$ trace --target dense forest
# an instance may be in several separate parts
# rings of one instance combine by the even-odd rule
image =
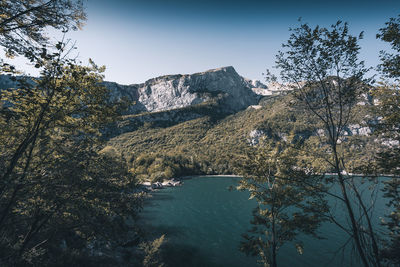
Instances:
[[[1,60],[1,74],[10,76],[18,86],[0,90],[0,266],[163,266],[160,251],[165,237],[148,241],[137,221],[146,195],[139,184],[198,174],[234,174],[242,176],[238,190],[246,190],[259,204],[253,213],[253,229],[246,233],[240,249],[245,253],[259,257],[264,266],[278,267],[277,254],[285,242],[294,242],[300,254],[303,248],[301,237],[305,234],[318,238],[318,227],[325,222],[331,222],[345,232],[353,249],[354,262],[366,266],[398,266],[400,262],[400,133],[400,94],[398,82],[400,75],[400,17],[392,18],[375,34],[377,38],[391,46],[391,50],[380,52],[381,64],[373,67],[380,73],[379,78],[368,76],[370,68],[359,59],[361,34],[354,36],[350,33],[349,25],[340,21],[327,28],[302,23],[291,31],[290,37],[276,57],[276,67],[280,72],[278,77],[267,73],[266,80],[292,88],[284,93],[261,98],[258,108],[252,107],[236,112],[221,110],[218,97],[210,95],[210,101],[176,110],[180,114],[197,113],[197,117],[181,121],[145,121],[146,114],[125,115],[125,100],[111,101],[109,92],[103,83],[105,68],[92,61],[86,67],[73,56],[75,44],[65,37],[56,43],[46,36],[46,29],[53,28],[68,36],[68,31],[81,29],[86,18],[83,1],[65,0],[0,1],[0,43],[6,54]],[[381,221],[380,230],[372,222],[374,204],[363,197],[377,195],[378,184],[383,184],[383,194],[392,212]],[[15,56],[25,58],[41,72],[38,78],[27,77],[12,64]],[[328,201],[329,197],[336,198],[346,212],[345,224],[336,218]],[[129,131],[117,131],[126,124],[133,124]],[[368,184],[368,190],[360,190],[362,184]]]

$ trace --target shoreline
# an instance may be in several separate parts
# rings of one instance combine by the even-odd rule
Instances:
[[[153,191],[170,187],[182,186],[184,184],[184,180],[185,180],[202,177],[225,177],[238,178],[242,178],[242,176],[232,174],[222,175],[217,174],[213,175],[190,175],[178,177],[174,177],[170,179],[164,180],[162,181],[164,182],[157,182],[153,183],[149,182],[145,182],[139,183],[139,187],[140,186],[142,191],[149,193]],[[348,173],[344,173],[345,175],[355,177],[398,177],[394,175],[367,175]],[[334,173],[326,173],[323,175],[337,175]]]
[[[157,182],[153,183],[149,182],[145,182],[139,183],[139,185],[143,191],[148,192],[152,192],[155,190],[171,187],[181,186],[185,183],[183,181],[185,180],[202,177],[224,177],[241,178],[241,176],[235,175],[189,175],[187,176],[176,177],[167,180],[163,180],[163,182]]]
[[[235,175],[191,175],[187,176],[183,176],[175,179],[180,179],[184,180],[185,179],[189,179],[201,177],[235,177],[240,178],[243,176]]]

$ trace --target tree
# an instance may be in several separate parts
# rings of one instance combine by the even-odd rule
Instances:
[[[390,18],[389,22],[385,22],[385,27],[380,29],[376,37],[390,44],[392,49],[396,52],[393,54],[383,51],[382,50],[380,55],[382,63],[379,66],[379,70],[380,68],[382,74],[389,78],[393,78],[398,80],[400,76],[400,55],[398,54],[400,50],[400,15],[396,18]]]
[[[27,57],[33,61],[34,50],[39,49],[48,43],[48,39],[45,34],[45,30],[50,27],[66,32],[70,29],[76,29],[81,28],[86,17],[83,7],[83,0],[20,0],[16,1],[0,1],[0,45],[4,47],[9,55],[19,54]]]
[[[163,267],[164,265],[161,260],[160,249],[164,242],[165,236],[166,235],[162,235],[162,236],[158,238],[151,242],[146,242],[141,244],[144,253],[143,266],[148,267]]]
[[[381,63],[378,68],[386,79],[379,84],[374,91],[374,95],[377,100],[377,105],[374,106],[378,116],[382,118],[377,125],[377,135],[382,139],[388,141],[389,145],[378,153],[377,160],[379,173],[390,174],[395,176],[387,181],[384,188],[385,196],[389,199],[388,206],[393,210],[388,216],[388,220],[383,222],[389,232],[389,240],[386,240],[384,248],[382,250],[382,254],[385,259],[394,264],[400,264],[400,165],[400,161],[399,157],[400,149],[399,145],[400,141],[400,92],[399,88],[400,68],[400,15],[396,18],[392,18],[386,23],[385,27],[380,29],[377,38],[389,43],[394,53],[381,52]]]
[[[346,211],[348,224],[341,222],[331,213],[329,220],[337,225],[348,234],[352,241],[361,263],[365,266],[381,266],[378,237],[371,221],[372,204],[364,200],[360,189],[363,182],[368,180],[367,177],[358,177],[347,174],[349,158],[352,147],[351,138],[345,136],[345,131],[349,124],[354,122],[355,117],[354,108],[358,101],[362,101],[364,96],[368,89],[369,80],[364,78],[368,70],[364,66],[364,62],[357,60],[360,48],[358,42],[362,37],[362,33],[357,37],[351,35],[347,24],[339,21],[329,29],[317,26],[313,30],[308,24],[303,24],[299,27],[291,30],[292,34],[287,42],[283,46],[284,50],[279,53],[276,58],[276,66],[280,71],[280,77],[287,87],[291,87],[296,100],[292,102],[292,107],[307,113],[315,126],[314,135],[306,144],[309,159],[322,159],[323,164],[316,168],[312,169],[312,173],[333,173],[333,176],[325,176],[319,180],[329,187],[339,187],[339,192],[327,192],[342,204]],[[367,191],[372,194],[377,191]]]
[[[116,119],[115,107],[109,101],[108,89],[101,85],[102,69],[93,64],[89,67],[75,65],[74,61],[61,56],[66,45],[60,43],[56,52],[43,54],[41,59],[44,64],[41,77],[32,81],[23,82],[19,87],[1,91],[1,100],[7,104],[1,110],[0,125],[1,129],[0,138],[4,145],[0,149],[2,157],[0,188],[0,230],[2,238],[0,242],[0,259],[3,264],[14,264],[41,263],[54,264],[56,258],[79,248],[81,255],[89,254],[88,248],[92,246],[94,251],[104,249],[100,244],[107,242],[115,246],[134,237],[135,233],[127,234],[134,229],[127,224],[128,218],[134,216],[140,208],[140,195],[129,192],[134,189],[135,180],[128,172],[125,163],[117,158],[111,158],[99,153],[104,141],[102,134],[106,125]],[[68,249],[60,252],[59,244],[64,242]]]
[[[285,143],[267,143],[263,147],[248,155],[245,161],[239,166],[238,171],[243,176],[237,189],[250,191],[250,198],[256,198],[258,205],[253,212],[253,218],[251,222],[254,226],[248,233],[242,236],[246,239],[242,243],[241,250],[249,254],[260,256],[262,265],[274,267],[278,266],[277,256],[280,248],[289,241],[295,241],[297,250],[301,255],[303,251],[302,241],[297,238],[299,233],[309,234],[317,237],[316,232],[317,228],[325,219],[324,215],[327,210],[327,202],[319,191],[323,191],[323,187],[314,176],[307,174],[307,168],[299,168],[298,158],[292,156],[299,150],[295,146]]]
[[[42,71],[39,78],[11,77],[15,82],[13,88],[0,88],[0,206],[0,265],[12,266],[19,265],[57,265],[61,261],[66,265],[80,265],[117,264],[115,248],[125,246],[137,238],[137,230],[132,220],[141,207],[141,193],[134,193],[136,180],[128,171],[126,163],[119,157],[100,152],[104,144],[107,125],[118,118],[118,105],[109,101],[109,92],[102,84],[104,67],[99,67],[92,62],[85,68],[69,57],[69,52],[75,47],[64,41],[54,44],[48,43],[44,33],[46,26],[64,30],[79,26],[84,18],[81,1],[1,1],[0,6],[2,13],[0,24],[0,42],[11,55],[17,53],[26,57]],[[16,73],[11,65],[3,64],[3,72]]]

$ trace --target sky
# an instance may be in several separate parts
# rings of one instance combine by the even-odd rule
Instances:
[[[126,0],[87,0],[85,5],[88,18],[82,31],[69,32],[66,37],[75,41],[79,52],[79,58],[85,64],[90,57],[99,65],[106,65],[105,79],[123,84],[141,83],[151,78],[168,74],[182,74],[198,72],[225,66],[233,66],[239,74],[247,78],[264,81],[262,73],[274,66],[274,59],[281,46],[289,37],[289,28],[299,26],[298,17],[312,26],[318,25],[328,27],[338,20],[347,21],[353,34],[358,35],[362,30],[366,34],[360,44],[362,48],[360,56],[368,66],[376,66],[379,62],[379,51],[389,47],[375,38],[377,32],[389,18],[400,14],[400,0],[333,0],[297,0],[264,1],[248,0],[241,1],[235,0]],[[59,37],[51,31],[50,37],[56,41]]]

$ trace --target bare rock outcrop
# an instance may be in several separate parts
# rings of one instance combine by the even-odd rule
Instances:
[[[125,98],[132,104],[129,109],[129,113],[163,111],[186,107],[217,99],[226,111],[230,111],[234,112],[248,107],[248,106],[257,104],[260,96],[251,90],[256,87],[264,88],[268,88],[259,81],[246,79],[239,75],[233,67],[224,67],[193,74],[177,75],[166,75],[151,79],[142,84],[124,85],[120,85],[116,83],[105,82],[105,85],[110,89],[113,99]]]

